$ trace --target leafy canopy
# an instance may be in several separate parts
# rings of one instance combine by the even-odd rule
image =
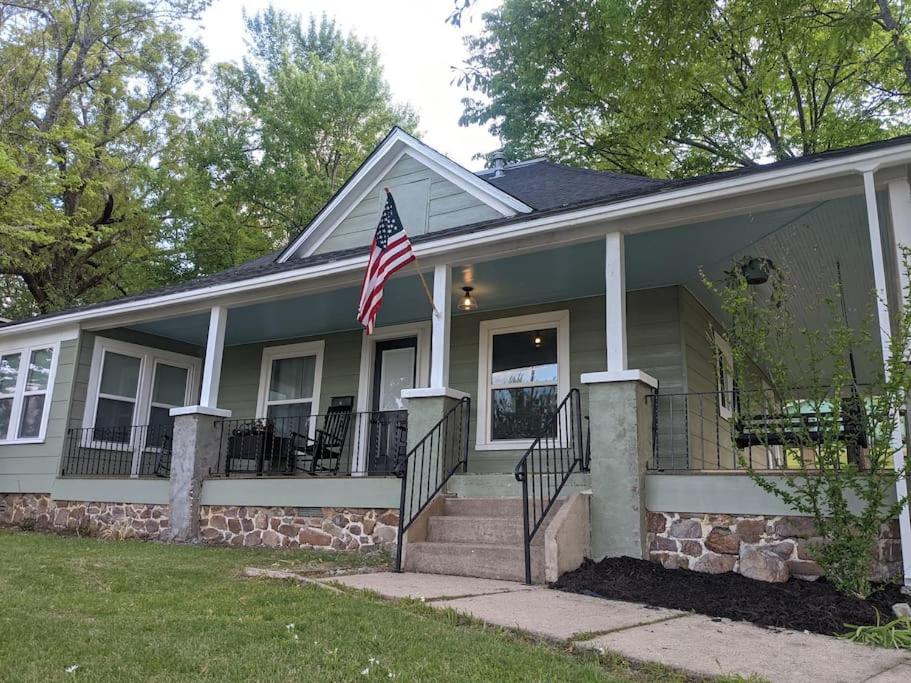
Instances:
[[[204,55],[199,44],[180,35],[180,22],[198,15],[206,0],[47,0],[31,2],[0,2],[0,184],[0,275],[6,307],[16,314],[50,310],[131,290],[135,274],[131,265],[140,262],[153,248],[157,223],[150,209],[150,168],[180,122],[176,112],[182,98],[180,91],[199,71]]]
[[[891,3],[844,0],[676,0],[672,2],[639,2],[627,0],[506,0],[500,8],[484,15],[484,32],[467,40],[471,55],[459,80],[477,93],[466,101],[463,123],[487,123],[504,140],[509,157],[528,157],[543,153],[570,163],[656,175],[688,175],[757,164],[888,137],[909,131],[908,96],[911,69],[903,15],[883,12]]]
[[[271,8],[246,18],[249,54],[240,64],[218,64],[213,72],[213,93],[186,135],[177,141],[163,166],[173,183],[164,200],[171,214],[166,241],[174,245],[160,277],[167,282],[224,269],[278,248],[298,234],[394,124],[413,131],[418,121],[410,108],[393,104],[376,48],[351,35],[343,35],[330,18],[311,19],[305,26],[298,17]]]

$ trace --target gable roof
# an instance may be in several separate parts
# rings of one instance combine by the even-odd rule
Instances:
[[[412,242],[416,244],[430,243],[461,235],[486,232],[514,224],[552,220],[568,214],[573,215],[634,205],[642,206],[644,202],[673,201],[711,193],[717,196],[732,191],[741,191],[747,186],[755,189],[757,183],[777,183],[792,182],[795,175],[792,169],[819,167],[816,179],[859,170],[859,165],[874,168],[880,165],[911,162],[911,134],[893,138],[742,169],[672,181],[643,180],[620,191],[614,183],[641,180],[637,177],[620,174],[604,174],[613,177],[599,179],[601,189],[612,194],[588,198],[548,208],[536,208],[529,214],[508,216],[413,237]],[[19,326],[55,318],[114,307],[124,304],[213,288],[299,270],[303,271],[365,255],[368,248],[361,247],[283,261],[276,252],[219,273],[109,301],[89,304],[0,325],[0,331],[16,332]],[[530,200],[535,191],[536,182],[527,176],[524,182],[515,182],[510,188]],[[513,165],[512,170],[521,165],[536,166],[544,173],[552,172],[537,163]],[[568,169],[551,163],[550,168]]]
[[[276,261],[282,263],[296,256],[309,256],[362,199],[369,193],[398,160],[407,154],[493,209],[502,216],[510,216],[533,211],[532,207],[500,188],[466,169],[398,127],[394,127],[351,176],[317,214],[304,230],[281,252]]]
[[[661,188],[667,181],[629,174],[585,169],[561,165],[545,159],[535,160],[507,165],[498,177],[495,169],[487,169],[476,174],[495,186],[517,197],[537,210],[553,209],[595,199],[604,199],[637,191]]]

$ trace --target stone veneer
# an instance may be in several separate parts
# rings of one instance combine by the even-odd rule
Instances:
[[[320,514],[305,515],[296,507],[202,506],[200,512],[200,537],[204,542],[240,546],[257,546],[371,551],[376,550],[391,550],[395,547],[399,520],[398,509],[320,508]]]
[[[785,580],[790,576],[812,580],[822,575],[822,570],[812,558],[812,546],[822,541],[818,536],[812,518],[796,516],[742,516],[723,514],[689,514],[658,512],[647,512],[647,537],[650,559],[668,568],[684,568],[710,573],[736,572],[764,580]],[[900,531],[895,520],[883,530],[877,545],[872,577],[878,580],[893,580],[902,573]]]
[[[161,540],[169,527],[168,505],[129,503],[70,501],[52,501],[49,494],[0,494],[0,523],[39,530],[65,531],[87,535]]]

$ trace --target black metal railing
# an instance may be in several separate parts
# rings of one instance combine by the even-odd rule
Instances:
[[[467,471],[470,407],[470,398],[464,397],[446,413],[408,453],[396,473],[401,479],[398,543],[396,548],[395,571],[401,572],[402,550],[404,535],[418,516],[437,495],[456,471]]]
[[[588,432],[583,435],[580,391],[572,388],[550,417],[543,431],[521,457],[514,469],[515,478],[522,484],[523,514],[523,534],[525,573],[526,584],[532,583],[531,545],[534,537],[552,508],[564,486],[575,471],[588,471],[590,463],[590,436]]]
[[[128,477],[132,475],[168,477],[170,473],[173,433],[173,425],[130,425],[132,426],[97,428],[68,428],[61,472],[61,476],[95,476]]]
[[[265,418],[230,419],[217,422],[220,442],[218,459],[209,476],[347,476],[355,473],[378,476],[392,476],[405,455],[407,440],[407,411],[352,412],[350,408],[338,407],[321,414]]]
[[[828,429],[833,437],[843,443],[845,461],[861,458],[860,454],[867,446],[867,429],[864,425],[864,402],[872,399],[864,396],[865,387],[850,395],[834,398],[825,396],[825,390],[814,390],[815,399],[802,398],[799,388],[792,397],[784,398],[762,391],[726,391],[654,394],[648,396],[652,412],[652,455],[648,468],[663,471],[686,470],[742,470],[748,467],[765,470],[799,469],[801,461],[807,466],[815,448]]]

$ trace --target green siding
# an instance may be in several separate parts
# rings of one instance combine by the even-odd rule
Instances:
[[[257,401],[264,348],[321,339],[325,342],[319,412],[324,414],[332,398],[338,396],[357,396],[359,376],[360,352],[362,335],[360,331],[350,331],[322,336],[229,347],[224,350],[218,407],[231,410],[233,418],[244,418],[256,416]]]
[[[500,217],[499,213],[411,157],[407,155],[398,161],[368,195],[358,203],[315,252],[324,253],[370,244],[375,231],[382,204],[383,187],[390,186],[395,197],[398,210],[407,231],[412,236],[432,232]]]
[[[558,310],[570,310],[570,384],[582,391],[583,413],[587,413],[587,388],[579,382],[583,373],[604,371],[606,367],[605,304],[603,297],[591,297],[558,303],[457,316],[452,320],[450,382],[452,388],[469,393],[473,399],[477,399],[480,321]],[[662,387],[679,387],[682,383],[682,359],[680,349],[679,321],[676,309],[677,291],[674,287],[627,293],[628,364],[632,368],[638,368],[656,377]],[[478,415],[474,412],[471,419],[471,451],[469,455],[469,470],[473,472],[511,472],[522,451],[476,451],[474,447]]]
[[[49,493],[58,470],[60,457],[64,444],[75,373],[78,341],[73,339],[61,342],[45,440],[43,443],[0,446],[0,492]]]

